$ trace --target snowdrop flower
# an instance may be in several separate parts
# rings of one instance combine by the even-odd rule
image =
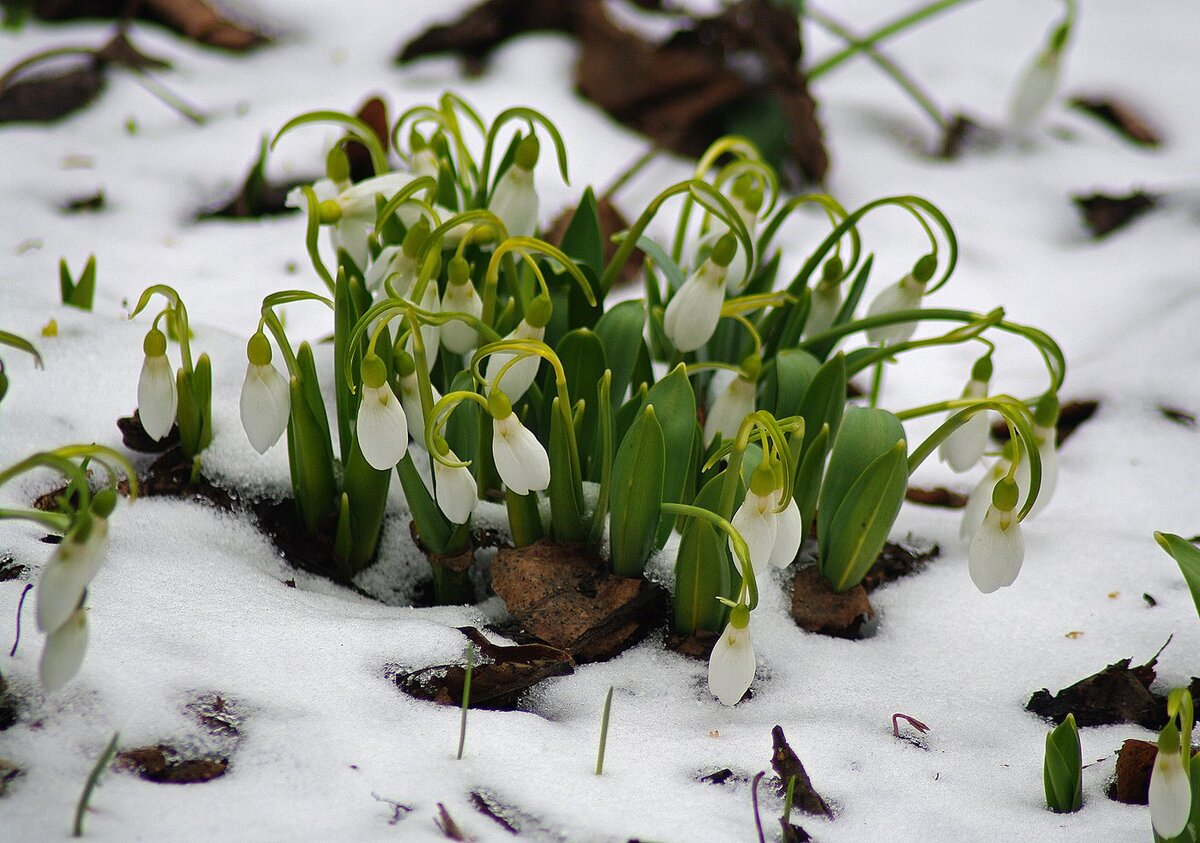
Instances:
[[[1019,492],[1015,480],[1005,477],[997,483],[992,494],[992,503],[989,507],[982,523],[972,539],[968,552],[968,565],[971,578],[978,589],[985,594],[1012,584],[1019,573],[1024,557],[1024,545],[1016,510]]]
[[[546,490],[550,481],[550,469],[548,455],[533,433],[523,426],[512,411],[510,401],[502,390],[493,390],[488,399],[489,409],[493,417],[493,435],[492,446],[494,463],[501,479],[509,490],[518,495],[525,495],[531,492]]]
[[[422,322],[419,329],[424,347],[424,351],[427,369],[431,372],[437,360],[441,345],[440,339],[441,331],[441,325]],[[428,313],[439,314],[442,309],[437,282],[433,279],[429,279],[416,306]],[[412,355],[414,344],[411,335],[406,343],[406,350]]]
[[[166,355],[166,336],[155,327],[146,334],[143,345],[145,357],[138,384],[138,414],[144,429],[151,438],[157,441],[167,436],[175,422],[178,400],[175,374]]]
[[[357,416],[356,431],[359,446],[366,461],[377,470],[386,471],[395,466],[406,453],[408,444],[408,426],[404,411],[386,378],[386,369],[381,359],[375,354],[368,354],[361,363],[362,397]]]
[[[279,440],[287,426],[290,410],[290,385],[271,363],[272,353],[270,343],[260,330],[249,341],[247,347],[248,366],[240,397],[240,411],[243,427],[251,444],[259,454],[263,454]]]
[[[424,447],[425,441],[425,428],[424,409],[420,395],[420,383],[415,371],[415,364],[410,355],[400,350],[395,356],[395,368],[399,376],[400,400],[407,419],[413,440]],[[430,384],[432,403],[436,404],[442,397],[436,387]]]
[[[85,514],[57,547],[40,576],[37,589],[36,624],[39,631],[50,633],[62,626],[80,606],[86,589],[103,564],[108,542],[108,515],[115,504],[115,496],[103,504],[98,497],[92,512]]]
[[[510,237],[533,236],[537,228],[538,218],[538,197],[534,186],[533,171],[539,156],[540,146],[537,137],[532,133],[520,140],[512,164],[500,178],[494,189],[487,208],[502,220]]]
[[[88,640],[88,632],[85,608],[79,608],[72,613],[65,622],[48,635],[40,661],[39,670],[41,683],[48,693],[56,692],[66,685],[79,671],[87,648]]]
[[[1172,838],[1182,833],[1186,827],[1191,812],[1193,799],[1188,775],[1183,765],[1182,748],[1178,733],[1172,720],[1162,731],[1158,743],[1158,750],[1153,767],[1148,794],[1152,825],[1156,834],[1163,838]]]
[[[407,230],[402,244],[384,247],[365,272],[364,283],[370,291],[377,292],[385,287],[385,283],[390,279],[392,289],[401,297],[407,297],[417,277],[418,269],[417,260],[430,234],[430,223],[422,218],[415,221]]]
[[[482,313],[482,301],[470,279],[470,267],[465,259],[457,256],[450,261],[448,269],[448,282],[442,301],[442,311],[463,313],[478,319]],[[449,352],[465,355],[472,351],[478,344],[478,335],[476,329],[459,320],[451,320],[441,326],[441,343]]]
[[[806,338],[814,336],[827,330],[831,327],[842,306],[843,300],[841,287],[840,283],[829,283],[822,278],[812,289],[810,310],[804,328],[804,334]]]
[[[936,268],[935,258],[926,255],[918,261],[912,272],[879,293],[867,309],[867,317],[881,316],[901,311],[920,309],[926,285]],[[869,343],[894,345],[908,341],[915,332],[918,323],[914,321],[875,326],[866,331]]]
[[[729,266],[737,251],[737,242],[732,234],[725,234],[718,241],[708,258],[684,283],[667,305],[664,318],[664,330],[679,352],[690,352],[699,349],[710,339],[716,329],[725,295],[724,283]]]
[[[501,352],[489,355],[485,370],[489,393],[500,388],[510,401],[519,401],[535,380],[541,361],[538,355],[526,355],[515,363],[501,376],[501,371],[510,360],[518,355],[514,352]],[[546,326],[550,318],[552,305],[548,297],[540,295],[532,300],[522,320],[512,332],[506,336],[505,340],[543,340]]]
[[[713,649],[709,659],[708,678],[710,691],[726,706],[734,706],[740,701],[753,681],[756,668],[756,659],[752,644],[749,626],[750,614],[748,606],[740,603],[731,610],[729,621]]]
[[[1054,96],[1059,86],[1063,50],[1068,32],[1066,26],[1061,26],[1055,32],[1050,43],[1024,72],[1014,92],[1010,105],[1010,117],[1013,127],[1019,130],[1029,128],[1041,115]]]
[[[428,176],[437,180],[440,172],[440,161],[431,144],[418,132],[414,129],[410,135],[410,153],[408,161],[411,172],[416,176]]]
[[[939,445],[939,458],[957,472],[966,472],[981,459],[987,446],[988,432],[988,412],[979,410]],[[961,395],[966,400],[986,398],[992,367],[990,356],[985,356],[975,363],[971,377]],[[951,411],[947,417],[955,415],[957,411]]]
[[[752,475],[749,489],[731,522],[746,543],[752,565],[757,573],[765,569],[767,564],[783,569],[793,562],[801,544],[801,516],[794,498],[786,491],[775,470],[764,462],[757,467]],[[742,564],[734,551],[731,538],[730,549],[736,569],[742,573]],[[786,494],[788,501],[782,512],[776,510]]]
[[[1037,498],[1029,514],[1033,516],[1041,512],[1049,502],[1057,486],[1058,468],[1057,443],[1057,430],[1056,426],[1059,410],[1057,396],[1052,392],[1046,392],[1035,407],[1033,431],[1037,446],[1041,469],[1041,480]],[[1031,474],[1029,465],[1027,461],[1018,466],[1017,481],[1022,493],[1022,502],[1027,498],[1031,485]]]
[[[743,362],[740,373],[730,381],[726,387],[718,393],[708,411],[703,431],[704,443],[713,442],[714,437],[733,438],[736,434],[746,416],[755,411],[757,384],[757,377],[761,364],[757,356],[751,355]]]
[[[476,482],[469,469],[464,466],[447,466],[437,459],[433,459],[433,468],[436,500],[441,510],[452,523],[463,524],[469,520],[478,502],[478,490]],[[435,444],[442,456],[451,461],[459,461],[457,457],[444,440],[439,437]]]

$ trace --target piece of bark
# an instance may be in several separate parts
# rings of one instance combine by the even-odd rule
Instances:
[[[478,662],[473,666],[469,703],[475,708],[506,710],[514,709],[523,693],[546,678],[568,675],[574,672],[574,663],[568,653],[545,644],[498,645],[488,640],[477,628],[464,627],[459,628],[477,648]],[[409,695],[444,705],[461,706],[465,681],[465,665],[454,664],[434,666],[407,673],[397,673],[394,680],[399,688]]]
[[[1095,97],[1079,96],[1069,100],[1068,105],[1098,120],[1112,129],[1129,142],[1140,146],[1153,148],[1162,145],[1161,133],[1147,119],[1128,103],[1114,97]]]
[[[242,52],[269,42],[266,35],[247,24],[234,21],[203,0],[142,0],[133,10],[133,18],[163,24],[197,43],[236,52]],[[49,21],[89,19],[125,20],[130,6],[129,0],[34,0],[31,10],[36,17]]]
[[[792,606],[792,617],[800,627],[808,631],[836,637],[853,639],[861,637],[865,627],[876,616],[862,585],[858,585],[844,593],[835,593],[828,581],[817,569],[815,564],[799,569],[793,581]]]
[[[822,182],[829,164],[812,99],[800,67],[801,49],[798,18],[794,13],[767,0],[741,0],[714,17],[693,20],[664,43],[653,43],[615,23],[600,0],[528,0],[489,0],[469,10],[454,23],[434,27],[406,44],[397,58],[402,64],[430,54],[454,52],[477,70],[492,50],[513,36],[536,31],[564,32],[577,38],[582,46],[575,80],[579,91],[627,126],[648,135],[662,146],[684,155],[698,157],[717,137],[746,128],[735,121],[748,108],[762,108],[782,123],[781,160],[773,162],[787,180]]]
[[[39,75],[17,80],[6,85],[0,93],[0,124],[18,122],[53,122],[86,107],[100,94],[106,82],[101,63],[93,57],[85,57],[81,66],[54,75]]]
[[[1061,405],[1058,419],[1056,423],[1056,446],[1061,447],[1074,432],[1084,423],[1091,419],[1099,408],[1099,402],[1095,400],[1085,399],[1083,400],[1073,400]],[[1002,419],[992,425],[991,436],[994,440],[1002,443],[1008,441],[1010,437],[1008,426]]]
[[[1128,738],[1117,753],[1116,773],[1106,792],[1110,799],[1128,804],[1143,805],[1148,804],[1148,791],[1153,764],[1157,754],[1157,744],[1148,741]]]
[[[1071,198],[1081,213],[1084,223],[1095,238],[1099,239],[1126,226],[1136,219],[1157,206],[1161,197],[1140,190],[1123,195],[1096,193],[1088,195],[1079,194]]]
[[[190,784],[207,782],[224,775],[228,768],[228,759],[221,757],[188,757],[172,746],[161,744],[123,751],[117,754],[114,765],[117,769],[131,772],[148,781],[169,784]]]
[[[960,509],[966,506],[968,499],[967,495],[941,486],[928,488],[909,486],[906,491],[905,499],[918,504],[943,508]]]
[[[940,547],[936,544],[915,552],[904,546],[891,542],[887,542],[863,579],[861,585],[868,594],[886,583],[917,573],[926,564],[940,554]]]
[[[789,781],[794,777],[793,806],[806,814],[833,818],[833,813],[823,798],[816,792],[802,763],[788,743],[781,727],[777,725],[772,730],[773,750],[771,764],[780,781],[778,787],[780,796],[786,796]]]
[[[1157,655],[1145,664],[1135,667],[1130,667],[1130,659],[1123,659],[1053,694],[1046,689],[1035,692],[1026,704],[1027,710],[1058,723],[1063,722],[1068,714],[1073,714],[1078,726],[1108,725],[1122,723],[1135,723],[1154,730],[1160,729],[1167,721],[1166,701],[1152,695],[1149,689],[1155,678]]]
[[[529,633],[554,647],[569,652],[578,664],[612,658],[641,639],[650,626],[661,621],[665,614],[665,593],[661,587],[644,579],[620,577],[608,572],[603,561],[584,545],[562,545],[541,541],[521,548],[500,548],[492,564],[492,585],[518,623]]]

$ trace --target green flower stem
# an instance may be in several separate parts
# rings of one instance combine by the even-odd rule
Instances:
[[[15,334],[0,330],[0,345],[8,346],[24,352],[30,355],[34,358],[36,368],[43,369],[44,365],[42,357],[34,345],[27,340]]]
[[[767,221],[758,239],[757,247],[759,254],[764,254],[787,217],[806,204],[813,203],[820,205],[825,212],[831,224],[835,229],[849,214],[837,200],[826,194],[805,194],[788,199]],[[856,227],[852,226],[845,232],[850,237],[850,258],[844,262],[844,268],[839,281],[849,276],[857,264],[861,254],[861,238]],[[840,254],[841,243],[840,238],[833,247],[835,256]]]
[[[440,430],[444,428],[453,409],[464,400],[471,400],[478,404],[484,411],[484,415],[490,418],[490,412],[487,400],[477,393],[463,390],[451,392],[443,396],[432,409],[426,424],[426,448],[429,454],[440,463],[449,467],[463,467],[470,466],[470,462],[453,461],[441,454],[435,446],[434,435],[440,435]]]
[[[940,13],[960,4],[966,0],[935,0],[887,23],[859,39],[833,55],[806,69],[806,77],[810,83],[838,66],[859,52],[873,46],[892,35],[899,33]],[[805,9],[806,16],[812,17],[811,10]]]
[[[611,403],[611,389],[612,373],[611,369],[606,369],[598,391],[598,431],[601,438],[601,472],[596,506],[589,535],[591,544],[598,545],[603,535],[604,523],[607,516],[610,493],[614,445],[613,418]]]
[[[158,284],[146,288],[129,318],[133,319],[146,307],[154,294],[158,294],[164,297],[169,302],[169,310],[174,319],[180,347],[183,370],[191,377],[194,371],[190,347],[190,332],[186,308],[177,292],[170,285]]]
[[[665,502],[661,506],[661,510],[668,513],[699,518],[707,521],[725,533],[731,540],[735,554],[742,565],[742,584],[739,594],[739,599],[743,596],[747,596],[749,608],[753,610],[758,605],[758,590],[748,548],[743,538],[728,520],[705,509],[690,505]]]
[[[665,202],[676,195],[683,194],[697,197],[703,195],[716,206],[704,205],[707,209],[722,220],[737,237],[746,254],[748,267],[753,265],[754,246],[744,223],[728,199],[710,184],[698,179],[691,179],[676,184],[659,193],[647,206],[622,239],[616,252],[601,275],[600,288],[604,294],[610,289],[635,248],[637,241]]]
[[[306,234],[305,239],[306,249],[313,267],[325,285],[331,296],[335,293],[334,279],[320,257],[318,239],[320,224],[319,204],[315,193],[310,185],[302,185],[301,190],[306,199]]]
[[[728,155],[733,157],[738,161],[759,159],[761,154],[756,145],[746,137],[735,135],[729,135],[715,140],[698,161],[693,173],[693,180],[702,181],[722,157]],[[685,196],[676,227],[672,245],[671,256],[678,264],[682,259],[683,249],[694,201],[690,195]]]
[[[440,226],[440,221],[437,214],[428,201],[422,201],[414,199],[415,194],[423,190],[429,191],[431,198],[437,191],[437,182],[431,176],[419,176],[391,197],[377,212],[375,228],[378,230],[405,203],[415,204],[429,219],[432,226]]]
[[[271,308],[264,305],[260,321],[260,330],[263,325],[272,333],[283,356],[290,377],[299,379],[302,375],[296,356],[287,338],[281,322]]]
[[[74,820],[72,837],[79,838],[83,836],[83,822],[92,793],[101,775],[110,765],[116,752],[119,737],[118,733],[114,733],[109,743],[101,754],[89,775],[77,805]]]
[[[534,543],[544,536],[536,491],[525,495],[519,495],[506,488],[504,492],[512,539],[515,547],[523,547]]]
[[[0,520],[8,519],[19,520],[25,520],[40,524],[55,532],[64,534],[69,531],[73,519],[66,514],[45,512],[37,510],[15,509],[0,508]]]
[[[375,175],[383,175],[389,171],[386,153],[379,138],[368,124],[354,116],[334,110],[316,110],[299,115],[293,118],[280,128],[270,143],[270,150],[273,151],[276,145],[285,134],[302,125],[318,123],[332,123],[347,128],[350,138],[362,144],[369,151]]]
[[[593,307],[597,307],[597,300],[591,286],[573,261],[559,249],[543,241],[530,237],[508,237],[501,242],[494,251],[488,265],[486,276],[487,283],[498,277],[500,260],[512,251],[520,250],[521,255],[533,268],[546,295],[551,294],[546,282],[530,254],[537,253],[555,260],[578,283],[589,305]],[[485,298],[484,307],[484,320],[487,321],[487,302]],[[489,285],[489,289],[495,288]]]
[[[1041,461],[1036,438],[1031,425],[1031,418],[1025,404],[1010,396],[995,396],[985,399],[962,399],[932,404],[895,414],[898,419],[905,420],[931,414],[959,410],[936,429],[908,457],[909,475],[948,437],[978,412],[990,410],[1000,413],[1008,424],[1011,438],[1021,440],[1023,453],[1021,457],[1029,460],[1030,470],[1030,487],[1026,502],[1018,514],[1018,519],[1023,519],[1034,506],[1041,484]],[[1016,460],[1013,460],[1010,475],[1015,472]]]
[[[429,368],[423,336],[420,328],[422,324],[414,312],[410,309],[408,313],[408,320],[411,327],[411,334],[413,345],[413,354],[423,415],[425,419],[432,419],[434,405],[432,397],[432,387],[429,377]]]
[[[847,367],[847,375],[851,376],[874,366],[880,366],[885,362],[891,360],[898,354],[920,349],[945,345],[953,345],[980,339],[979,335],[989,328],[999,325],[1003,322],[1004,312],[1002,308],[997,308],[964,326],[953,330],[941,336],[916,340],[910,340],[892,345],[884,345],[872,352],[856,358],[853,364]],[[919,315],[928,312],[919,309],[910,311],[899,311],[886,316],[908,313],[910,318],[894,321],[917,321],[912,318],[914,314]],[[876,396],[872,395],[872,407]]]

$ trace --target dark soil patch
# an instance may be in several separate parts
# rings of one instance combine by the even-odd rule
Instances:
[[[238,725],[239,718],[235,706],[220,694],[214,692],[201,695],[185,707],[186,711],[213,736],[228,739],[235,742],[242,736]]]
[[[890,582],[917,573],[930,561],[937,558],[940,553],[940,548],[936,543],[924,549],[912,549],[900,544],[888,542],[884,546],[879,556],[868,571],[862,582],[862,587],[869,593]]]
[[[738,780],[732,770],[728,768],[724,768],[699,776],[698,781],[705,783],[717,785],[723,785],[732,780],[734,781]]]
[[[118,770],[131,772],[148,781],[169,784],[183,784],[204,783],[220,777],[227,772],[229,761],[223,757],[189,757],[170,745],[160,744],[123,751],[117,754],[114,765]]]
[[[125,0],[33,0],[29,5],[30,11],[39,19],[56,22],[94,19],[124,21],[129,15],[135,19],[160,24],[200,44],[235,52],[245,51],[266,43],[269,39],[250,25],[233,20],[217,8],[202,0],[144,0],[132,4]]]
[[[1140,146],[1153,148],[1162,145],[1162,135],[1148,119],[1128,103],[1113,97],[1093,97],[1079,96],[1069,100],[1068,105],[1096,119],[1110,128],[1127,141]]]
[[[504,803],[493,794],[484,790],[472,790],[469,796],[470,801],[475,810],[492,821],[511,834],[516,835],[537,826],[536,821],[515,807]]]
[[[18,722],[20,714],[17,698],[8,687],[5,679],[0,675],[0,731],[6,730]]]
[[[136,409],[132,416],[118,418],[117,425],[122,435],[122,441],[126,448],[136,452],[153,454],[162,453],[175,447],[179,444],[179,434],[178,425],[174,425],[165,437],[161,440],[155,440],[147,434],[140,419],[140,415]]]
[[[667,648],[684,655],[703,661],[708,661],[711,655],[712,650],[720,638],[720,634],[706,630],[697,630],[685,637],[674,633],[669,634],[666,641]]]
[[[1153,764],[1157,754],[1157,745],[1152,742],[1135,739],[1127,739],[1117,753],[1116,774],[1107,789],[1107,794],[1110,799],[1128,804],[1143,805],[1148,804],[1148,791]]]
[[[665,621],[666,593],[661,587],[644,579],[620,577],[607,571],[604,561],[585,545],[560,545],[540,541],[522,548],[500,548],[492,565],[493,589],[505,602],[511,614],[526,631],[552,646],[570,653],[578,664],[609,659],[641,640],[650,628]]]
[[[945,508],[956,509],[964,508],[968,501],[968,495],[951,490],[945,487],[926,488],[911,486],[906,489],[905,500],[923,505]]]
[[[1130,667],[1130,659],[1122,659],[1052,695],[1046,688],[1032,694],[1026,706],[1029,711],[1060,724],[1072,712],[1078,726],[1092,726],[1125,723],[1135,723],[1156,731],[1167,722],[1166,700],[1155,696],[1149,690],[1156,677],[1156,656],[1144,664],[1136,667]]]
[[[4,554],[0,556],[0,582],[5,582],[22,579],[28,571],[28,567],[15,561],[14,557],[10,554]]]
[[[820,573],[814,564],[798,570],[793,581],[792,604],[792,617],[800,627],[807,631],[842,638],[856,639],[869,636],[874,628],[875,612],[862,585],[857,585],[844,593],[836,593],[826,578]]]

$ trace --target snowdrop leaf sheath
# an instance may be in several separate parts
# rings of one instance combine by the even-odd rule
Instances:
[[[662,502],[666,456],[665,440],[653,406],[646,405],[623,439],[615,456],[611,482],[609,519],[612,569],[617,575],[632,577],[641,576],[656,539]]]
[[[402,406],[387,383],[380,387],[362,386],[363,393],[356,424],[358,443],[366,460],[371,467],[383,471],[389,470],[397,464],[407,451],[408,441],[408,425]]]
[[[263,454],[278,441],[286,429],[290,410],[289,384],[272,364],[258,365],[249,363],[240,398],[240,410],[242,425],[251,444],[259,454]]]
[[[741,700],[753,681],[756,668],[756,659],[752,644],[749,625],[742,629],[735,629],[731,622],[725,628],[710,656],[708,674],[710,691],[726,706],[734,706]]]
[[[80,608],[70,615],[66,622],[49,634],[45,643],[39,666],[39,674],[42,685],[48,693],[55,693],[66,685],[79,671],[87,648],[88,640],[88,630],[85,609]]]

